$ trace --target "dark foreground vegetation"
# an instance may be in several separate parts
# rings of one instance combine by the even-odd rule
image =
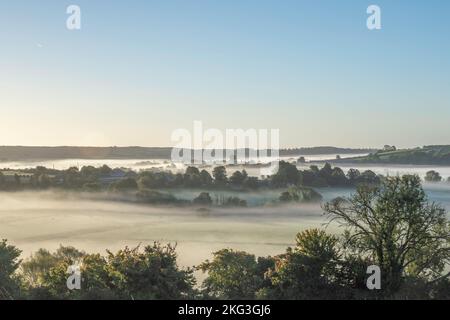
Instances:
[[[183,269],[178,266],[175,247],[158,243],[140,248],[126,248],[115,253],[109,252],[105,255],[88,254],[71,247],[61,247],[54,253],[41,249],[25,261],[20,260],[20,250],[3,240],[0,244],[0,298],[5,299],[450,299],[450,225],[445,212],[439,205],[428,202],[417,176],[388,177],[379,185],[361,185],[351,198],[338,198],[324,205],[323,209],[330,222],[340,225],[343,231],[340,235],[332,235],[323,230],[314,229],[301,232],[295,237],[295,246],[274,257],[256,257],[250,253],[226,249],[215,252],[212,259],[192,268]],[[367,267],[375,264],[381,268],[381,290],[370,290],[366,287]],[[76,264],[80,266],[82,281],[80,290],[68,290],[66,283],[70,266]],[[207,276],[203,283],[197,285],[193,273],[195,269],[205,272]]]

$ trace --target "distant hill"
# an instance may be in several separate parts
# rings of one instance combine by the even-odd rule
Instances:
[[[0,146],[0,161],[42,160],[69,159],[170,159],[172,148],[166,147],[76,147],[70,146],[50,147],[11,146]],[[357,149],[330,147],[297,148],[280,150],[280,156],[294,156],[320,154],[346,154],[369,153],[375,151],[372,149]]]
[[[415,165],[450,165],[450,145],[432,145],[430,146],[425,146],[421,148],[397,150],[393,151],[380,151],[372,153],[367,156],[342,159],[333,161],[333,163],[348,163],[381,164],[392,164]]]
[[[284,149],[280,150],[280,155],[286,156],[293,155],[310,155],[333,154],[338,155],[347,154],[367,154],[378,151],[375,149],[368,149],[360,148],[356,149],[348,148],[343,148],[328,146],[318,146],[320,147],[297,148]]]
[[[0,161],[38,160],[57,159],[161,159],[170,158],[171,148],[160,148],[154,147],[150,148],[140,147],[74,147],[70,146],[52,147],[40,147],[18,146],[0,146]]]

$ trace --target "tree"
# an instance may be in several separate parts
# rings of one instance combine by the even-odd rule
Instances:
[[[200,177],[201,185],[204,186],[210,186],[212,183],[213,179],[208,171],[207,171],[203,169],[200,173]]]
[[[17,186],[17,188],[21,186],[21,180],[20,176],[16,173],[15,175],[14,173],[14,182],[16,188]]]
[[[224,200],[221,204],[222,206],[227,207],[246,207],[247,205],[247,201],[239,198],[240,197],[235,197],[231,196],[224,199]]]
[[[98,174],[102,169],[97,170],[95,167],[91,166],[83,166],[80,171],[80,174],[84,181],[93,182],[97,180],[98,176]]]
[[[144,172],[140,174],[140,178],[138,180],[138,184],[139,188],[163,188],[171,186],[175,178],[171,172],[157,172],[147,171],[149,172]],[[181,186],[184,179],[180,179],[182,180],[177,186]]]
[[[315,189],[304,187],[290,187],[287,191],[283,192],[278,199],[282,202],[298,202],[302,203],[309,202],[319,202],[323,199],[322,198],[321,194],[314,190]]]
[[[107,268],[109,277],[110,285],[117,294],[119,296],[124,299],[183,299],[192,298],[195,293],[193,287],[195,283],[192,269],[180,269],[176,263],[177,255],[174,246],[168,245],[164,246],[156,242],[152,246],[147,246],[141,251],[139,247],[131,249],[127,247],[114,254],[109,251],[106,258]]]
[[[311,165],[309,170],[306,170],[299,172],[299,177],[300,175],[299,182],[305,186],[320,187],[325,187],[329,186],[329,179],[331,178],[332,170],[330,165],[326,164],[324,168],[320,170],[316,165]],[[329,174],[325,173],[329,170]]]
[[[106,258],[98,254],[87,254],[82,257],[80,267],[80,271],[82,276],[81,283],[81,290],[75,290],[69,293],[67,293],[69,298],[75,299],[96,300],[116,300],[122,298],[120,294],[115,289],[114,284],[111,280],[111,270],[107,262]],[[64,266],[63,271],[66,266]]]
[[[61,246],[53,253],[45,249],[40,249],[21,264],[21,273],[25,281],[29,286],[36,287],[43,285],[45,277],[49,272],[59,264],[63,262],[70,262],[72,263],[79,260],[86,255],[84,252],[80,251],[73,247],[69,246]]]
[[[325,164],[319,171],[319,175],[328,182],[330,179],[333,172],[333,171],[332,167],[330,163],[325,163]]]
[[[202,177],[201,177],[199,169],[195,167],[189,166],[186,170],[184,177],[184,184],[189,187],[200,187],[202,184]]]
[[[157,243],[141,249],[140,247],[130,248],[126,247],[116,253],[108,252],[106,257],[96,254],[84,254],[71,247],[63,247],[55,253],[50,255],[55,259],[49,263],[45,262],[45,268],[41,268],[39,285],[31,288],[30,297],[39,299],[43,298],[50,299],[178,299],[193,298],[196,294],[194,288],[195,282],[192,269],[180,269],[176,262],[177,257],[174,246],[168,245],[164,246]],[[66,285],[68,267],[74,264],[79,264],[82,277],[81,282],[82,290],[69,291]]]
[[[254,299],[257,291],[262,288],[264,281],[264,273],[267,269],[266,261],[263,259],[257,261],[254,255],[241,251],[237,251],[230,249],[223,249],[214,253],[212,261],[207,260],[197,268],[208,274],[207,278],[203,281],[203,289],[208,297],[223,299]]]
[[[449,276],[450,273],[443,275],[444,269],[450,264],[450,225],[446,218],[446,213],[444,209],[434,203],[429,203],[423,190],[418,176],[407,175],[402,177],[387,177],[379,187],[360,186],[355,194],[348,198],[338,198],[328,203],[324,207],[325,213],[334,221],[347,228],[345,235],[346,248],[356,255],[370,260],[381,268],[385,294],[392,294],[399,290],[407,277],[420,278],[430,283]]]
[[[383,152],[390,152],[395,151],[398,149],[394,146],[386,145],[384,145]]]
[[[115,182],[110,185],[110,190],[117,192],[129,191],[136,190],[138,189],[138,185],[135,179],[131,178],[126,178]]]
[[[242,185],[247,178],[247,174],[244,169],[243,172],[237,171],[234,172],[230,178],[230,183],[234,185],[238,186]]]
[[[21,268],[22,274],[24,278],[28,285],[35,287],[41,285],[43,281],[43,276],[53,267],[58,263],[58,259],[51,253],[45,249],[40,249],[29,258],[21,264]]]
[[[259,181],[258,177],[250,177],[252,176],[248,177],[247,178],[244,182],[244,186],[249,189],[257,189],[260,185],[260,179]]]
[[[186,168],[185,175],[190,176],[198,176],[200,173],[199,169],[196,167],[190,166]]]
[[[212,204],[213,201],[212,200],[209,193],[205,192],[201,192],[193,201],[193,203],[199,205],[204,205],[208,206]]]
[[[79,171],[77,167],[70,167],[69,169],[65,170],[63,177],[64,181],[64,186],[67,188],[77,188],[81,186],[82,182],[82,181],[79,176]]]
[[[348,170],[347,174],[347,178],[348,178],[350,183],[353,184],[355,184],[356,181],[361,174],[359,170],[357,169],[352,169],[352,168]]]
[[[328,180],[329,184],[332,186],[346,186],[348,183],[347,177],[346,176],[342,169],[338,167],[336,167],[332,169],[332,173],[331,176]]]
[[[300,184],[301,183],[300,179],[300,175],[298,170],[296,166],[290,163],[284,161],[280,161],[277,173],[272,176],[272,184],[276,187],[283,187]]]
[[[381,180],[379,176],[377,176],[374,172],[370,170],[367,170],[362,173],[356,178],[356,185],[376,185],[380,184]]]
[[[319,174],[319,169],[317,165],[311,165],[310,167],[310,171],[317,174],[318,172]]]
[[[50,187],[51,183],[50,177],[46,174],[40,174],[37,179],[38,185],[41,188],[46,189],[46,188]]]
[[[102,189],[102,185],[100,183],[94,182],[89,182],[84,184],[83,183],[82,190],[89,192],[100,192]]]
[[[111,174],[112,170],[109,166],[105,165],[103,165],[100,169],[100,174],[103,176],[107,176]]]
[[[0,300],[12,300],[18,295],[19,291],[19,280],[15,277],[15,273],[21,263],[19,259],[21,252],[20,250],[13,246],[8,244],[6,239],[5,240],[0,241]]]
[[[223,185],[227,183],[228,179],[227,180],[227,175],[226,170],[224,166],[217,166],[219,167],[215,167],[213,171],[213,176],[215,180],[215,183],[219,185]]]
[[[437,172],[433,170],[427,172],[425,177],[425,181],[430,182],[438,182],[442,181],[442,179],[441,175]]]
[[[311,229],[299,233],[296,238],[296,246],[293,248],[288,248],[286,253],[275,257],[275,267],[266,274],[271,281],[272,287],[268,291],[268,298],[277,299],[323,299],[338,298],[340,289],[339,285],[336,280],[336,276],[338,275],[340,255],[338,245],[338,238],[321,230],[315,229]]]
[[[154,204],[173,204],[178,202],[178,201],[175,196],[169,193],[165,193],[154,190],[146,189],[141,189],[136,193],[136,197],[139,202]]]

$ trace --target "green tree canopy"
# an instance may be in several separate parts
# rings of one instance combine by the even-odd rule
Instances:
[[[223,185],[227,183],[228,181],[226,170],[227,169],[223,166],[217,166],[219,167],[215,167],[213,171],[213,176],[216,184],[221,185]]]
[[[8,244],[6,240],[2,240],[0,243],[0,300],[11,300],[15,298],[19,293],[19,282],[16,277],[15,273],[19,266],[21,261],[19,259],[21,252],[20,250],[13,246]]]
[[[338,198],[324,205],[325,212],[331,219],[346,228],[345,239],[347,248],[356,255],[368,258],[381,268],[386,292],[391,293],[397,291],[404,282],[406,277],[411,276],[423,279],[429,282],[437,281],[443,277],[443,273],[450,261],[450,226],[444,209],[434,203],[429,203],[422,187],[418,176],[408,175],[401,177],[390,177],[385,179],[381,186],[377,187],[360,186],[355,194],[349,198]]]
[[[264,259],[256,260],[255,256],[242,251],[237,251],[230,249],[224,249],[213,253],[212,261],[207,260],[197,268],[208,274],[207,278],[203,281],[203,289],[207,296],[222,299],[254,299],[258,290],[261,288],[264,282],[264,273],[267,268],[267,261]]]

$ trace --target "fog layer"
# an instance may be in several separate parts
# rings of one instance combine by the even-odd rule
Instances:
[[[213,251],[227,247],[245,250],[260,255],[278,254],[284,251],[287,246],[292,245],[297,231],[312,227],[320,227],[324,221],[319,204],[291,207],[263,207],[232,209],[212,209],[208,212],[199,211],[194,208],[165,208],[81,198],[71,194],[44,192],[24,192],[20,193],[0,193],[0,237],[5,238],[22,250],[25,257],[40,248],[55,249],[61,244],[74,246],[85,251],[103,253],[107,249],[118,250],[126,245],[133,246],[150,243],[154,241],[177,243],[181,266],[192,266],[210,257]]]
[[[5,238],[22,250],[24,258],[40,248],[55,249],[60,245],[71,245],[88,252],[104,253],[106,249],[116,250],[128,246],[144,245],[155,241],[177,243],[180,265],[191,266],[211,257],[211,253],[222,248],[232,248],[244,250],[262,256],[282,253],[288,246],[293,244],[296,233],[302,230],[313,227],[324,227],[325,219],[319,204],[288,206],[262,206],[233,209],[212,208],[209,212],[191,207],[156,207],[116,201],[105,201],[90,194],[88,199],[78,194],[59,192],[19,192],[17,193],[0,193],[0,238]],[[430,200],[441,204],[450,212],[450,185],[445,183],[424,185]],[[240,198],[248,200],[249,204],[262,203],[264,198],[269,202],[275,199],[279,193],[273,190],[261,193],[239,193]],[[326,188],[318,190],[326,201],[339,196],[348,196],[355,190]],[[197,191],[177,191],[175,196],[188,199],[195,195]],[[335,227],[329,226],[328,232],[340,232]]]

